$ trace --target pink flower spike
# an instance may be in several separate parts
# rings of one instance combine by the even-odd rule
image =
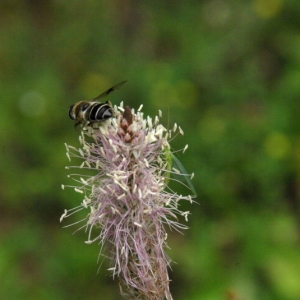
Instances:
[[[189,195],[185,196],[179,195],[168,188],[168,182],[172,180],[181,183],[177,178],[181,176],[192,176],[172,169],[172,154],[168,140],[168,131],[160,124],[157,116],[154,123],[150,117],[145,119],[140,107],[136,113],[128,107],[123,108],[122,104],[114,107],[115,116],[100,124],[97,129],[90,126],[84,127],[79,138],[80,144],[80,149],[66,145],[67,156],[70,160],[74,157],[84,160],[78,168],[91,169],[91,176],[76,174],[69,175],[76,181],[76,186],[70,186],[77,192],[83,194],[83,201],[80,206],[70,210],[66,210],[61,217],[61,221],[81,209],[88,209],[85,226],[88,233],[88,244],[97,241],[106,247],[106,256],[110,261],[110,267],[108,271],[119,278],[121,294],[127,299],[173,300],[169,288],[168,267],[171,263],[165,252],[167,236],[164,224],[179,231],[188,227],[178,222],[177,216],[187,219],[189,212],[180,211],[178,205],[179,200],[186,200],[192,202],[193,196]],[[174,125],[174,131],[182,132],[181,128]],[[176,174],[176,180],[169,175]]]

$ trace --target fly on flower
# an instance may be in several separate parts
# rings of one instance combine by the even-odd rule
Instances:
[[[106,250],[105,256],[110,260],[109,272],[120,280],[121,294],[128,299],[147,299],[154,300],[162,299],[173,300],[169,288],[168,268],[171,262],[165,252],[167,246],[167,232],[165,226],[179,230],[187,229],[187,226],[179,222],[178,216],[184,217],[187,222],[189,212],[180,210],[179,201],[188,201],[193,203],[194,195],[179,195],[167,186],[170,179],[183,185],[183,181],[176,178],[180,176],[195,195],[195,191],[189,176],[181,163],[174,155],[169,144],[171,133],[160,124],[161,113],[153,119],[149,117],[145,118],[141,111],[142,106],[136,111],[127,106],[123,108],[123,103],[110,109],[105,120],[101,107],[109,109],[102,102],[99,107],[91,101],[83,112],[83,104],[78,104],[79,109],[71,107],[70,115],[78,124],[89,125],[106,120],[106,126],[100,126],[99,130],[81,131],[79,139],[81,145],[77,148],[66,144],[67,156],[71,162],[72,157],[80,158],[82,162],[78,167],[74,166],[67,168],[78,168],[79,172],[83,168],[90,171],[92,175],[73,174],[69,176],[77,183],[73,186],[62,186],[72,188],[82,196],[82,203],[73,209],[65,210],[61,220],[80,210],[88,209],[84,226],[88,233],[87,245],[96,241]],[[121,82],[93,100],[98,99],[123,86],[125,82]],[[173,133],[183,133],[180,127],[173,127]],[[97,120],[90,115],[97,116],[98,112],[102,117]],[[90,106],[97,107],[94,112]]]
[[[90,126],[96,123],[100,123],[114,116],[111,101],[107,101],[103,103],[96,101],[108,96],[112,92],[124,86],[128,81],[123,81],[110,88],[90,101],[86,100],[78,102],[72,105],[69,109],[69,117],[73,120],[75,120],[75,128],[79,125],[83,126]]]

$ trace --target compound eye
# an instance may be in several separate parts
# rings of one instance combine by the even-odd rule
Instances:
[[[73,120],[75,120],[75,116],[73,110],[74,105],[72,105],[71,107],[70,105],[69,112],[69,117]]]

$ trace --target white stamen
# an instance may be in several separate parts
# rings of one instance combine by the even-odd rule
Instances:
[[[92,205],[90,208],[91,213],[90,211],[91,216],[92,215],[94,215],[95,211],[95,209]]]
[[[145,214],[151,214],[152,212],[152,208],[150,207],[146,209],[143,211]]]
[[[80,180],[81,180],[83,184],[88,185],[88,182],[81,177]]]
[[[116,208],[114,208],[115,212],[119,214],[120,216],[120,213],[118,209]]]
[[[61,187],[64,191],[65,187],[62,183]]]
[[[142,193],[140,189],[138,189],[138,194],[140,199],[144,198],[143,197]]]
[[[147,168],[149,167],[149,164],[146,158],[144,158],[144,161]]]
[[[149,193],[149,190],[145,188],[143,197],[146,198]]]
[[[150,191],[152,190],[147,190],[147,194],[156,195],[157,195],[157,190],[156,192]]]
[[[109,138],[109,143],[111,146],[114,152],[117,153],[117,147],[114,145],[112,140],[110,139]]]
[[[186,145],[183,150],[183,154],[188,148],[188,145]]]
[[[87,204],[91,203],[91,199],[87,197],[85,197],[85,200]]]
[[[90,154],[90,147],[88,145],[84,145],[86,146],[83,146],[83,149],[87,152],[85,153]]]
[[[157,135],[159,139],[161,139],[163,134],[163,130],[161,128],[157,128],[155,133],[156,137]]]
[[[113,158],[113,162],[117,161],[119,159],[120,155],[119,154],[117,155]]]
[[[78,151],[78,149],[73,146],[68,145],[68,149],[71,149],[75,151]]]
[[[146,143],[150,143],[149,144],[154,142],[158,140],[157,139],[152,132],[149,132],[146,137]]]
[[[139,227],[143,227],[140,223],[136,222],[134,222],[135,225]]]
[[[166,201],[165,205],[168,206],[169,206],[170,203],[172,199],[170,198]]]
[[[84,206],[84,208],[87,208],[87,203],[85,199],[84,199],[82,203],[82,206]]]
[[[75,191],[79,193],[83,193],[83,191],[77,188],[74,188]]]
[[[100,151],[103,156],[105,156],[106,155],[104,150],[103,147],[100,147]]]
[[[148,116],[147,119],[148,126],[151,130],[153,126],[152,123],[152,118]]]
[[[79,148],[79,152],[82,157],[84,157],[85,156],[82,150]]]
[[[159,112],[159,116],[161,119],[162,115],[162,111],[161,110],[157,111]]]
[[[175,173],[180,174],[182,173],[177,169],[173,167],[172,169]]]
[[[102,135],[105,135],[107,131],[107,130],[104,126],[100,126],[99,129]]]
[[[142,110],[143,106],[143,104],[141,104],[137,111],[138,112],[140,112]]]
[[[114,191],[116,190],[112,189],[110,185],[107,185],[107,187],[112,193],[113,194],[116,192]]]
[[[62,215],[60,219],[60,222],[62,222],[62,221],[67,215],[67,210],[65,209],[63,214]]]
[[[179,131],[181,135],[184,135],[184,133],[182,129],[180,128],[182,127],[179,127]]]
[[[120,110],[122,112],[124,112],[124,105],[123,100],[118,107],[117,105],[117,110]],[[119,112],[120,111],[118,111],[118,112]]]
[[[190,179],[193,179],[194,177],[194,173],[192,173],[190,177]]]
[[[137,188],[137,185],[135,184],[133,188],[132,193],[136,193],[135,192]]]
[[[177,203],[182,199],[182,195],[181,195],[177,198],[176,199],[176,203]]]
[[[173,129],[174,133],[177,129],[177,124],[175,122]]]
[[[181,215],[184,216],[186,221],[188,221],[188,219],[189,211],[185,211],[187,212],[182,212]]]
[[[124,254],[125,252],[125,247],[123,245],[121,249],[121,254]]]
[[[99,169],[100,167],[100,160],[97,160],[96,163],[96,169]]]
[[[166,139],[164,140],[168,140],[169,136],[169,133],[168,132],[166,133],[164,138]]]
[[[115,118],[110,120],[113,120],[111,121],[113,126],[113,127],[117,127],[118,125],[117,120]]]
[[[121,182],[116,179],[114,179],[114,182],[118,185],[125,191],[127,192],[128,191],[128,187],[122,182]]]
[[[125,194],[122,194],[116,198],[119,200],[125,197]]]
[[[66,155],[69,160],[70,162],[71,160],[70,156],[68,152],[66,152]]]
[[[132,152],[135,157],[135,158],[139,158],[140,153],[141,152],[134,150]]]
[[[100,187],[98,187],[101,192],[105,194],[107,194],[107,193],[104,189],[99,186]]]

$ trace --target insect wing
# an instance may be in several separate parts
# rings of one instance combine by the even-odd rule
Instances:
[[[95,101],[105,97],[111,93],[112,92],[118,89],[119,89],[124,86],[127,82],[127,80],[123,81],[110,88],[103,93],[99,95],[91,101]]]

